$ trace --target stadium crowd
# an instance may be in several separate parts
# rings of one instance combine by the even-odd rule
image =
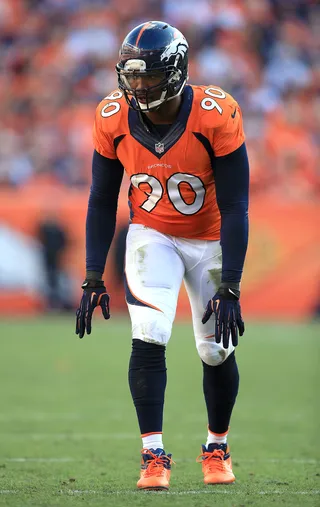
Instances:
[[[91,133],[95,107],[104,96],[118,86],[114,69],[121,40],[131,28],[148,19],[161,19],[175,25],[185,34],[190,46],[190,82],[194,84],[210,84],[220,86],[233,95],[242,107],[251,165],[252,193],[268,192],[286,199],[314,200],[319,196],[320,180],[318,167],[320,131],[320,65],[319,54],[320,38],[315,29],[320,25],[320,13],[314,0],[133,0],[65,0],[0,0],[0,188],[47,184],[81,188],[88,186],[90,180],[92,147]]]

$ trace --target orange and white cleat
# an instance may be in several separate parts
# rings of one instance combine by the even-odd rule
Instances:
[[[232,464],[228,444],[217,444],[213,443],[208,445],[208,449],[202,444],[202,453],[198,456],[197,461],[202,463],[202,469],[204,476],[204,484],[229,484],[235,482],[235,477],[232,470]]]
[[[171,465],[173,461],[170,454],[167,455],[163,449],[157,448],[159,449],[142,449],[141,454],[141,467],[140,478],[137,484],[137,488],[145,490],[168,490],[171,470]]]

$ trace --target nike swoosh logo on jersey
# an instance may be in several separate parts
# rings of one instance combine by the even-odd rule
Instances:
[[[235,108],[234,112],[230,115],[232,116],[230,117],[235,118],[236,113],[237,109]]]

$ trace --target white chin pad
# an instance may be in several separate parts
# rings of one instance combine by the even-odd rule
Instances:
[[[141,109],[142,110],[153,109],[160,106],[165,100],[167,92],[168,91],[164,90],[161,95],[159,99],[149,103],[149,104],[142,103],[138,101],[139,106]]]
[[[141,109],[142,110],[152,109],[156,107],[159,107],[163,102],[163,100],[159,100],[149,103],[151,104],[142,103],[138,101],[139,106]]]

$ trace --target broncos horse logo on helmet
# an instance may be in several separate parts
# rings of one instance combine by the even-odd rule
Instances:
[[[118,78],[119,87],[123,92],[129,107],[139,111],[146,111],[155,110],[167,101],[179,96],[183,92],[188,76],[188,43],[180,31],[164,22],[158,21],[149,21],[134,28],[124,39],[119,54],[119,61],[116,67]],[[151,85],[137,89],[132,84],[139,77],[145,79],[149,76]],[[152,86],[152,77],[156,78],[156,83]]]
[[[185,44],[185,39],[183,38],[179,38],[175,40],[162,52],[161,57],[161,61],[170,61],[171,56],[176,56],[176,62],[174,63],[178,63],[180,55],[183,59],[188,49],[188,48]]]

